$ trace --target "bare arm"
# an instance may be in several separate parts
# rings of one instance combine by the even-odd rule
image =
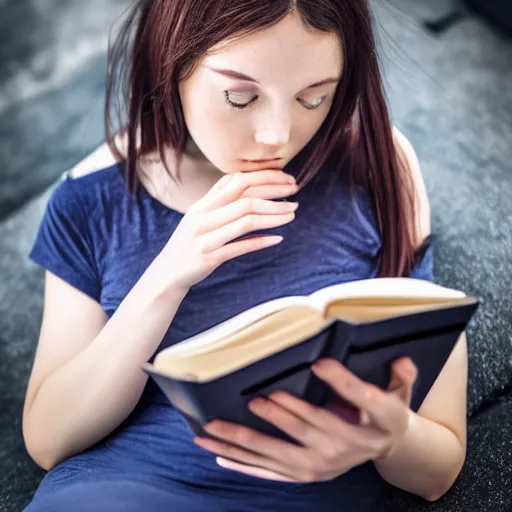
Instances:
[[[466,457],[466,410],[467,348],[465,333],[460,338],[437,379],[417,413],[410,411],[410,420],[409,427],[402,443],[388,458],[374,461],[377,471],[389,483],[406,491],[422,496],[429,501],[436,501],[450,489],[460,474]]]
[[[40,345],[43,354],[43,344],[52,343],[55,351],[59,349],[56,338],[76,347],[77,339],[82,339],[83,346],[75,357],[71,358],[48,375],[42,376],[35,365],[31,381],[37,384],[28,388],[23,417],[23,429],[27,450],[39,465],[48,470],[62,460],[89,447],[107,435],[123,421],[134,408],[148,378],[141,369],[142,364],[149,359],[160,343],[185,294],[177,287],[160,288],[155,284],[163,281],[152,275],[159,270],[158,264],[151,266],[127,296],[108,323],[100,305],[48,272],[45,302],[45,316],[41,330]],[[59,315],[69,327],[64,337],[61,324],[58,338],[52,334],[50,314],[59,310]],[[99,332],[90,342],[91,329]],[[65,358],[66,346],[61,352]],[[45,366],[41,359],[39,369]],[[60,302],[62,307],[57,307],[56,301]]]
[[[403,443],[390,457],[374,462],[379,474],[392,485],[424,497],[430,501],[436,501],[450,489],[460,473],[466,457],[467,433],[466,419],[468,366],[466,337],[464,332],[458,341],[441,372],[417,413],[410,412],[410,425]],[[397,149],[402,151],[416,187],[417,206],[418,244],[431,233],[430,206],[425,185],[415,150],[405,136],[395,128],[394,133]]]
[[[141,367],[156,350],[190,287],[202,280],[226,260],[273,245],[281,240],[271,236],[257,236],[231,242],[252,231],[279,226],[293,221],[296,205],[263,199],[289,196],[297,190],[293,178],[279,170],[241,173],[223,178],[187,212],[166,245],[126,297],[108,322],[99,304],[52,274],[47,274],[45,309],[38,348],[27,392],[23,416],[23,433],[28,452],[41,467],[49,469],[62,460],[91,446],[114,430],[132,411],[140,397],[147,379]]]

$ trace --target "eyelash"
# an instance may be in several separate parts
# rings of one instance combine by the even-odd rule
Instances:
[[[249,103],[243,104],[239,104],[232,101],[229,97],[229,91],[224,91],[224,96],[226,104],[227,103],[231,106],[240,110],[244,109],[251,106],[258,97],[259,96],[255,96]],[[305,106],[307,105],[301,102],[302,105],[308,110],[315,110],[319,108],[324,102],[325,98],[325,95],[319,105],[313,107],[311,106]]]

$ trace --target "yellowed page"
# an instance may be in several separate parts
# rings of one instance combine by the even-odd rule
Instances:
[[[404,303],[410,300],[427,303],[434,301],[441,301],[449,299],[458,299],[467,296],[462,292],[444,287],[426,280],[411,278],[375,278],[344,283],[327,287],[311,294],[311,304],[322,311],[327,304],[334,301],[362,299],[369,301],[377,301],[381,300],[388,302],[398,299],[404,299]]]
[[[206,330],[163,350],[169,355],[184,355],[209,350],[215,347],[218,343],[225,344],[224,340],[238,331],[287,308],[299,305],[309,305],[309,298],[306,296],[289,296],[276,299],[260,304]]]
[[[332,303],[327,306],[325,313],[326,317],[337,317],[350,322],[371,322],[379,320],[432,310],[436,310],[453,307],[466,302],[471,302],[471,297],[457,300],[445,300],[443,303],[431,301],[426,304],[419,303],[419,300],[411,300],[409,304],[404,304],[402,299],[395,299],[395,302],[389,305],[384,302],[377,304],[372,304],[369,299],[366,303],[362,300],[354,301],[341,301]]]
[[[333,321],[324,319],[317,311],[310,308],[298,307],[287,310],[285,315],[281,315],[278,324],[265,320],[257,327],[244,334],[240,333],[232,338],[230,344],[224,344],[222,348],[194,354],[189,357],[183,356],[167,357],[163,352],[156,357],[154,367],[158,370],[175,378],[186,380],[207,381],[239,369],[303,341],[311,337]]]

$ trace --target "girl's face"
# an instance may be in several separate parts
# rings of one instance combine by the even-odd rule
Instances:
[[[236,41],[221,44],[203,57],[190,77],[180,83],[180,94],[186,123],[194,143],[210,163],[224,173],[274,168],[281,169],[304,148],[321,126],[329,111],[337,85],[342,73],[342,44],[336,35],[309,31],[305,28],[297,15],[290,14],[277,25],[254,33]],[[254,160],[277,160],[262,162]]]

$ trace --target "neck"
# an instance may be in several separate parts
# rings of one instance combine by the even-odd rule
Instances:
[[[169,176],[160,158],[153,158],[141,163],[140,179],[142,184],[151,195],[170,208],[185,213],[191,205],[204,196],[224,174],[210,163],[193,142],[186,146],[179,168],[180,182]],[[173,175],[177,177],[175,153],[172,148],[166,148],[165,153],[169,168]]]

